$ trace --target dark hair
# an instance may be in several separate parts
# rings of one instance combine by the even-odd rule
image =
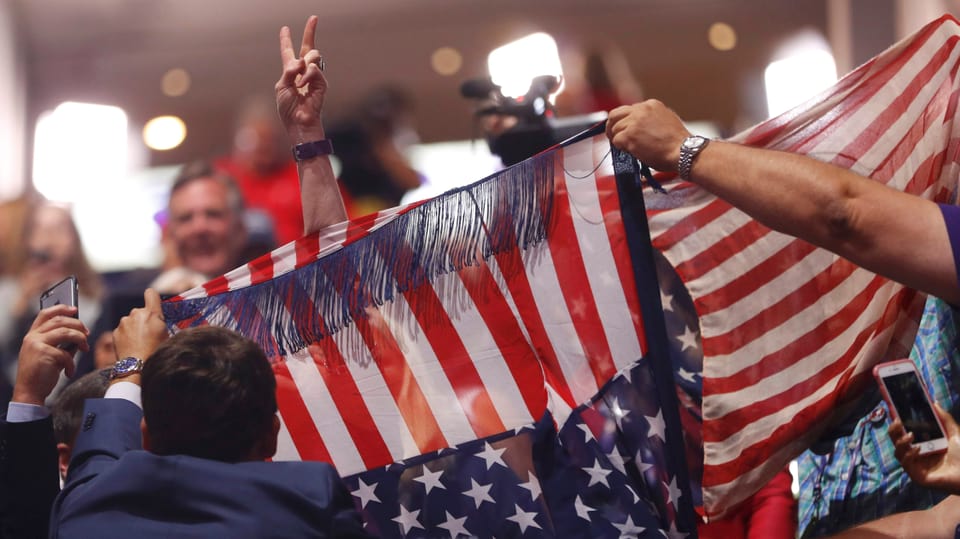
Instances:
[[[79,431],[85,400],[91,398],[99,398],[103,397],[109,384],[109,373],[112,368],[108,367],[100,370],[88,373],[69,384],[60,392],[52,406],[51,411],[55,439],[57,443],[63,443],[72,445]]]
[[[162,455],[186,455],[227,462],[245,461],[260,441],[271,432],[273,419],[276,410],[276,381],[269,361],[257,344],[228,329],[211,326],[185,329],[167,340],[148,358],[142,373],[142,401],[144,416],[153,452]]]

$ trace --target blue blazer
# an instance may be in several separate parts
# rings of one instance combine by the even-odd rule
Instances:
[[[51,418],[21,423],[9,423],[0,419],[0,538],[39,538],[47,535],[51,507],[60,488],[58,468],[58,459]]]
[[[148,538],[249,538],[366,537],[350,496],[335,470],[329,464],[314,462],[256,462],[228,463],[186,456],[159,456],[142,450],[139,426],[142,412],[136,405],[122,399],[91,399],[86,402],[83,421],[73,454],[65,486],[55,502],[51,519],[51,537]]]

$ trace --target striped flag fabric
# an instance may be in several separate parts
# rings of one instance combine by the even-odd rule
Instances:
[[[650,350],[665,344],[658,290],[635,162],[626,155],[615,159],[600,126],[578,139],[468,186],[425,201],[338,225],[296,241],[164,304],[165,319],[177,329],[205,323],[230,327],[260,343],[274,362],[282,427],[276,460],[324,460],[335,465],[353,494],[368,531],[384,537],[554,537],[689,536],[696,526],[683,452],[674,385],[666,352],[655,362]],[[652,300],[641,306],[638,277]],[[647,261],[640,266],[634,261],[645,245]]]
[[[669,260],[690,293],[698,316],[703,355],[702,389],[703,501],[706,514],[720,516],[751,494],[815,440],[838,411],[842,412],[870,379],[871,367],[879,361],[908,356],[924,299],[920,294],[880,277],[812,245],[772,231],[691,183],[674,183],[666,195],[648,194],[647,205],[654,246]],[[957,107],[960,27],[953,17],[943,17],[866,63],[805,104],[742,133],[734,140],[750,145],[800,153],[850,169],[892,187],[939,202],[954,202],[958,175]]]

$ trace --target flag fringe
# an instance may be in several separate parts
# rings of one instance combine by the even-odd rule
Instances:
[[[308,265],[258,284],[206,297],[163,303],[164,314],[168,320],[190,320],[189,326],[212,324],[235,330],[257,342],[270,357],[283,356],[322,341],[357,320],[368,316],[367,309],[392,301],[397,295],[429,283],[438,276],[481,263],[490,257],[516,248],[524,250],[545,240],[551,216],[555,152],[546,152],[467,186],[449,191],[407,211],[369,234],[362,242],[355,241]],[[409,309],[429,318],[431,305],[414,304]]]

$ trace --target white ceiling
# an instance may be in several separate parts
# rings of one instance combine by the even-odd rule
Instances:
[[[319,14],[318,46],[325,56],[330,84],[327,112],[334,117],[366,89],[380,82],[396,82],[409,88],[417,98],[419,132],[424,140],[464,139],[472,134],[471,106],[457,91],[462,80],[484,75],[487,51],[536,29],[548,31],[558,40],[562,54],[597,43],[612,42],[624,50],[647,95],[669,102],[690,120],[715,120],[728,129],[762,118],[756,85],[777,39],[801,27],[825,28],[825,1],[759,0],[366,0],[308,2],[302,0],[2,0],[11,1],[29,71],[28,108],[31,118],[67,99],[122,105],[137,125],[158,114],[178,114],[187,121],[190,134],[183,148],[150,157],[154,165],[181,162],[227,148],[232,115],[241,100],[254,93],[270,95],[279,71],[277,36],[280,25],[291,25],[297,40],[307,15]],[[460,74],[445,78],[430,70],[429,55],[440,45],[460,49],[465,60]],[[738,48],[721,54],[706,44],[706,29],[715,21],[726,21],[739,32]],[[172,67],[183,67],[192,74],[192,90],[182,98],[165,97],[160,90],[161,75]]]

